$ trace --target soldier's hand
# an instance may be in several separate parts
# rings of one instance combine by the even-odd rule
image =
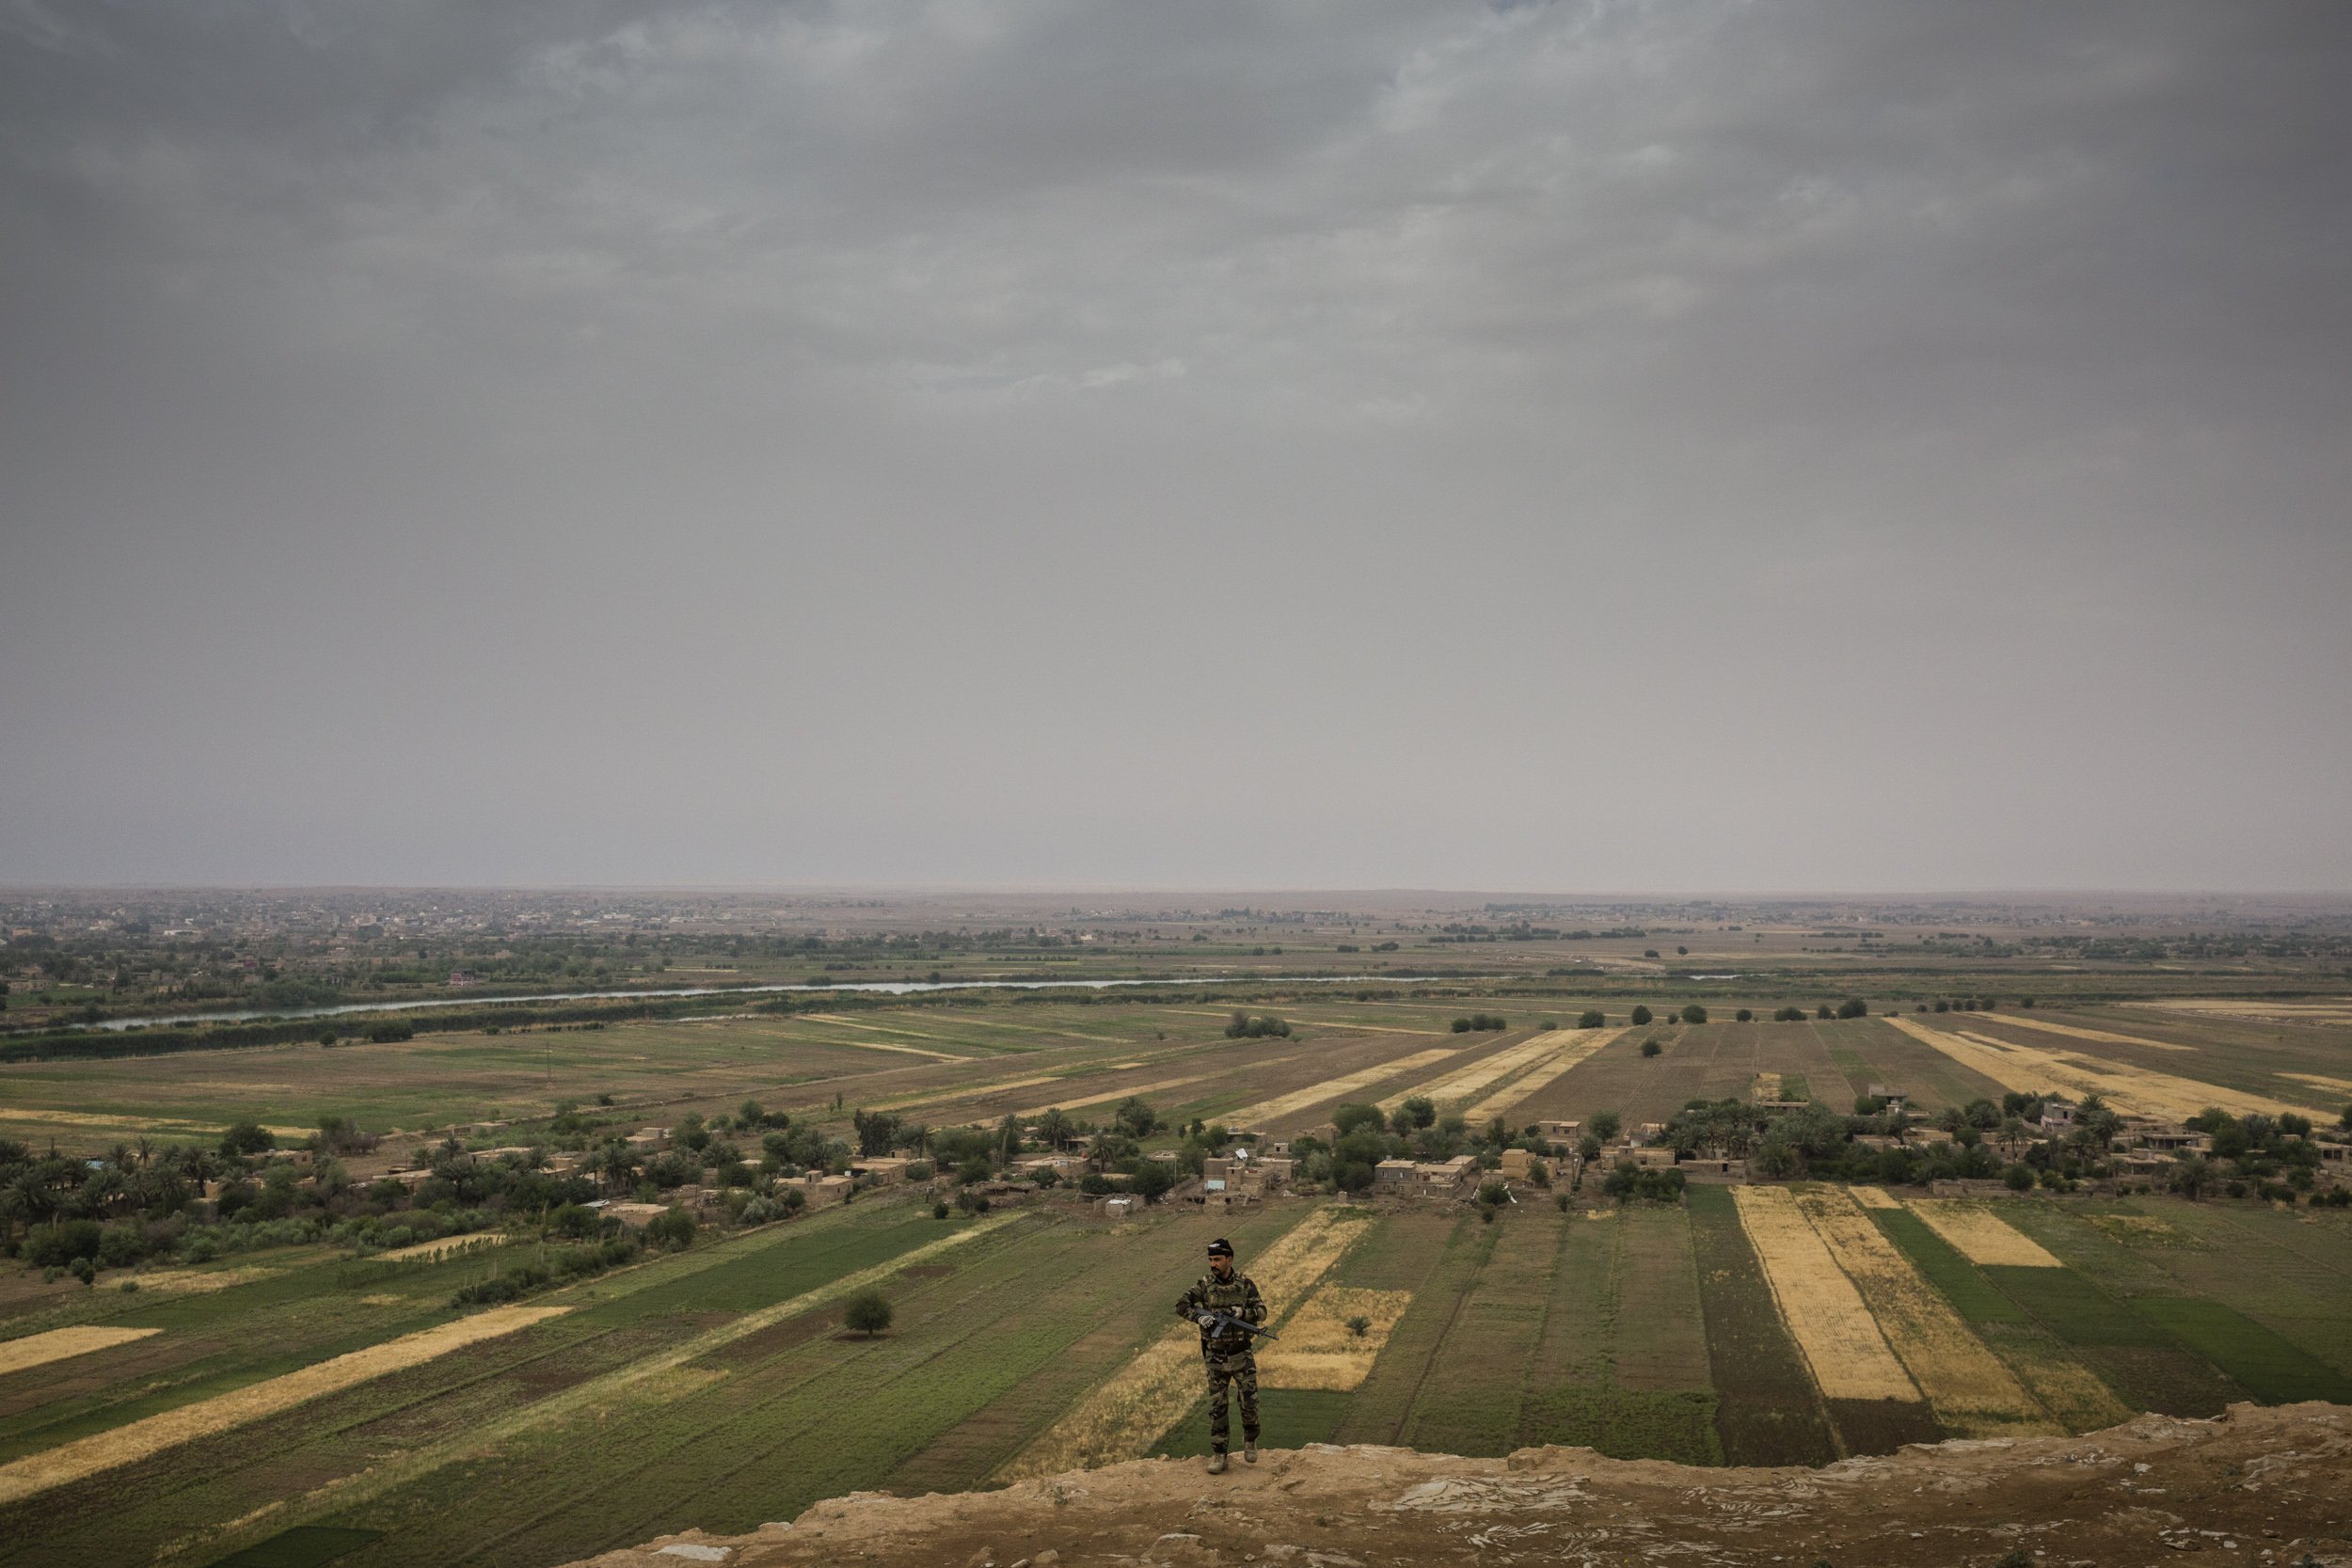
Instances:
[[[1203,1312],[1198,1315],[1195,1321],[1199,1326],[1204,1329],[1210,1329],[1216,1325],[1216,1320],[1215,1314]]]

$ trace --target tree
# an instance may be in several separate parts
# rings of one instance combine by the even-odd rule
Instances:
[[[2002,1180],[2010,1189],[2021,1193],[2031,1190],[2037,1179],[2031,1166],[2021,1162],[2010,1164],[2004,1173]]]
[[[1606,1026],[1606,1015],[1601,1009],[1594,1008],[1582,1011],[1580,1016],[1578,1025],[1579,1029],[1597,1029]],[[2352,1126],[2352,1107],[2346,1107],[2346,1126]]]
[[[1801,1007],[1794,1006],[1783,1006],[1775,1010],[1773,1017],[1774,1022],[1796,1022],[1803,1021],[1805,1015]]]
[[[1339,1106],[1333,1113],[1332,1123],[1341,1140],[1360,1130],[1369,1129],[1376,1132],[1386,1125],[1387,1118],[1376,1105],[1365,1103],[1346,1103]]]
[[[220,1150],[223,1155],[233,1157],[245,1156],[273,1149],[277,1144],[275,1134],[265,1128],[251,1120],[240,1120],[230,1125],[220,1141]]]
[[[1399,1106],[1397,1117],[1400,1132],[1407,1127],[1416,1130],[1433,1126],[1437,1118],[1437,1107],[1429,1097],[1417,1095],[1406,1098]]]
[[[1684,1023],[1693,1025],[1707,1023],[1708,1015],[1706,1007],[1695,1002],[1685,1004],[1680,1015]]]
[[[890,1327],[894,1314],[890,1305],[879,1290],[870,1288],[855,1293],[846,1305],[844,1316],[845,1326],[870,1338]]]
[[[1824,1003],[1818,1006],[1816,1014],[1817,1019],[1827,1020],[1834,1017],[1833,1009],[1828,1004]]]
[[[1737,1010],[1736,1017],[1737,1022],[1752,1022],[1755,1016],[1753,1010],[1744,1006]]]
[[[1155,1204],[1175,1183],[1175,1177],[1165,1161],[1147,1160],[1140,1164],[1130,1179],[1130,1189],[1142,1197],[1147,1205]]]
[[[2170,1189],[2192,1200],[2199,1198],[2212,1184],[2215,1178],[2215,1169],[2211,1162],[2201,1155],[2192,1155],[2178,1162],[2170,1177],[2169,1183]]]
[[[1049,1108],[1040,1118],[1038,1124],[1041,1138],[1057,1151],[1063,1149],[1075,1131],[1071,1118],[1058,1108]]]
[[[880,1111],[870,1112],[860,1109],[853,1112],[852,1122],[860,1155],[870,1158],[886,1155],[895,1145],[900,1130],[900,1119],[891,1113]],[[746,1101],[746,1109],[756,1112],[756,1102]]]
[[[1622,1120],[1618,1112],[1612,1110],[1602,1110],[1594,1114],[1589,1124],[1592,1134],[1606,1143],[1617,1137],[1622,1128]]]
[[[1841,1004],[1837,1010],[1837,1016],[1842,1019],[1851,1019],[1866,1016],[1868,1011],[1868,1006],[1866,1000],[1859,997],[1851,997]]]
[[[1149,1136],[1160,1124],[1159,1118],[1147,1102],[1137,1096],[1129,1096],[1120,1103],[1113,1118],[1121,1129],[1137,1141]]]
[[[1631,1011],[1630,1022],[1635,1026],[1646,1025],[1652,1022],[1653,1014],[1645,1005],[1636,1005]]]
[[[1640,1048],[1640,1054],[1645,1058],[1654,1058],[1661,1053],[1662,1048],[1658,1040],[1653,1037],[1645,1039]]]

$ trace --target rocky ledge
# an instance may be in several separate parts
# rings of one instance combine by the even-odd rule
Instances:
[[[1352,1568],[1461,1563],[1659,1564],[1868,1568],[1891,1564],[2121,1568],[2153,1563],[2352,1568],[2352,1408],[2308,1403],[2268,1408],[2239,1404],[2211,1421],[2150,1416],[2082,1437],[1941,1443],[1819,1468],[1692,1468],[1654,1461],[1612,1461],[1584,1449],[1532,1448],[1501,1459],[1468,1459],[1391,1448],[1310,1446],[1210,1477],[1199,1461],[1138,1461],[955,1496],[851,1495],[815,1505],[796,1520],[731,1538],[691,1531],[596,1557],[586,1568],[672,1568],[696,1560],[743,1568],[860,1564],[962,1568],[1089,1568],[1092,1564]]]

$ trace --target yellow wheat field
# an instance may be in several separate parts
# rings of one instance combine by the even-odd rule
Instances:
[[[1828,1398],[1919,1400],[1921,1392],[1896,1355],[1851,1279],[1846,1275],[1788,1188],[1738,1186],[1731,1189],[1744,1231],[1756,1249],[1776,1306],[1823,1396]]]
[[[2122,1044],[2168,1052],[2194,1052],[2194,1047],[2091,1027],[2076,1025],[2018,1014],[2003,1013],[1996,1016],[2000,1023],[2093,1041]]]
[[[999,1480],[1016,1480],[1136,1457],[1167,1431],[1202,1391],[1202,1373],[1197,1329],[1181,1322],[1155,1339],[998,1470]],[[1271,1246],[1247,1270],[1276,1314],[1307,1294],[1372,1223],[1368,1215],[1320,1208]]]
[[[1257,1361],[1263,1386],[1300,1390],[1352,1391],[1363,1383],[1392,1330],[1411,1302],[1411,1292],[1327,1286],[1316,1291],[1280,1328],[1281,1338],[1259,1353]],[[1347,1325],[1349,1319],[1360,1316],[1368,1321],[1365,1333],[1359,1337]]]
[[[2062,1267],[2060,1260],[1992,1212],[1977,1205],[1954,1200],[1915,1199],[1907,1205],[1927,1226],[1970,1261],[1979,1265],[2047,1268]]]
[[[1940,1291],[1928,1282],[1854,1200],[1839,1189],[1823,1187],[1799,1193],[1796,1203],[1856,1290],[1896,1354],[1926,1398],[1940,1425],[1964,1437],[2058,1433],[2057,1426],[2001,1360],[1977,1336]]]
[[[569,1310],[564,1307],[500,1307],[329,1359],[302,1370],[161,1413],[0,1465],[0,1504],[12,1503],[39,1493],[136,1462],[194,1440],[250,1423],[329,1394],[433,1359],[468,1345],[512,1333]]]
[[[1013,1113],[1017,1117],[1025,1117],[1042,1115],[1046,1110],[1057,1108],[1070,1111],[1123,1100],[1132,1095],[1148,1095],[1184,1087],[1205,1081],[1214,1074],[1194,1074],[1105,1091],[1080,1098],[1058,1100]]]
[[[87,1128],[141,1131],[170,1135],[199,1134],[208,1139],[218,1135],[220,1124],[173,1118],[78,1112],[30,1106],[0,1107],[0,1124],[32,1123]],[[279,1137],[298,1140],[310,1136],[314,1128],[270,1125],[265,1129]]]
[[[374,1261],[429,1260],[505,1245],[507,1237],[495,1233],[474,1233],[437,1239],[391,1249],[373,1255]]]
[[[1393,1061],[1327,1080],[1309,1087],[1237,1110],[1227,1118],[1227,1125],[1238,1129],[1261,1128],[1324,1101],[1344,1097],[1365,1087],[1402,1073],[1421,1070],[1460,1053],[1456,1048],[1438,1048],[1420,1052]]]
[[[1566,1036],[1566,1040],[1549,1059],[1541,1061],[1522,1076],[1470,1108],[1464,1115],[1475,1128],[1530,1099],[1628,1031],[1622,1028],[1554,1032],[1538,1039]]]
[[[2194,1016],[2212,1016],[2261,1022],[2312,1022],[2332,1023],[2352,1022],[2352,1001],[2300,1003],[2212,999],[2168,999],[2160,1001],[2124,1002],[2120,1006]]]
[[[1778,1072],[1759,1071],[1756,1075],[1751,1096],[1758,1101],[1777,1101],[1782,1099],[1782,1075]]]
[[[2096,1093],[2115,1109],[2180,1120],[2214,1105],[2237,1115],[2259,1113],[2272,1116],[2299,1110],[2296,1106],[2205,1083],[2067,1052],[2046,1051],[1974,1034],[1950,1034],[1890,1013],[1888,1022],[1949,1057],[2010,1089],[2029,1094],[2058,1089],[2079,1097]]]
[[[142,1290],[170,1293],[207,1293],[270,1277],[280,1271],[269,1268],[248,1266],[217,1270],[183,1269],[160,1271],[135,1276]]]
[[[161,1333],[161,1329],[81,1326],[57,1329],[0,1342],[0,1375],[137,1340]]]
[[[1064,1081],[1062,1074],[1048,1073],[964,1085],[890,1099],[875,1102],[875,1109],[901,1110],[951,1101],[984,1098],[995,1094]]]
[[[1393,1094],[1378,1102],[1383,1110],[1392,1112],[1406,1099],[1421,1095],[1441,1104],[1467,1102],[1501,1082],[1519,1072],[1578,1037],[1578,1031],[1547,1031],[1484,1059],[1423,1084]]]
[[[2282,1072],[2278,1076],[2310,1086],[2335,1093],[2352,1093],[2352,1079],[2346,1079],[2316,1074]]]
[[[1851,1187],[1851,1192],[1854,1200],[1866,1209],[1894,1210],[1901,1208],[1901,1202],[1882,1188],[1867,1185]]]

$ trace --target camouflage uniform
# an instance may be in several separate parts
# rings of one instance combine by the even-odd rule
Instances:
[[[1253,1336],[1229,1326],[1200,1330],[1209,1395],[1212,1452],[1225,1454],[1229,1440],[1228,1385],[1238,1392],[1245,1440],[1254,1446],[1260,1432]],[[1222,1282],[1213,1273],[1203,1276],[1178,1301],[1175,1311],[1190,1320],[1204,1312],[1220,1312],[1254,1323],[1264,1323],[1269,1312],[1253,1280],[1236,1271]]]

